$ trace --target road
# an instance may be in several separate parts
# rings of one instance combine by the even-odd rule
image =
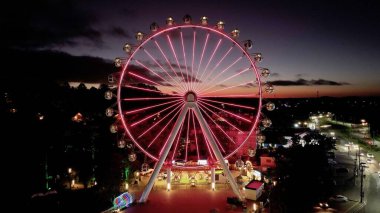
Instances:
[[[375,212],[379,212],[380,208],[380,180],[379,176],[377,172],[380,170],[378,161],[374,158],[374,162],[366,165],[369,167],[364,170],[365,177],[363,181],[364,201],[365,205],[361,211],[369,213]],[[347,196],[350,200],[349,202],[337,205],[337,209],[345,210],[341,212],[357,212],[361,208],[360,197],[360,174],[354,178],[351,186],[347,186],[337,187],[337,194],[341,194]],[[347,147],[348,141],[342,140],[338,140],[337,146],[336,156],[337,166],[340,166],[348,168],[350,172],[350,176],[354,175],[355,166],[355,161],[358,164],[359,159],[355,160],[356,158],[356,153],[360,150],[355,150]],[[360,162],[366,162],[367,158],[365,152],[363,156],[360,157]]]

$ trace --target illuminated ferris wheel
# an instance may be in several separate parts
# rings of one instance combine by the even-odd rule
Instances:
[[[200,162],[206,160],[210,162],[222,162],[235,154],[244,146],[249,146],[249,155],[253,157],[257,141],[262,141],[264,136],[255,133],[259,126],[269,127],[272,122],[267,118],[262,118],[261,108],[266,107],[269,111],[275,108],[273,103],[262,104],[263,89],[267,92],[273,92],[273,85],[262,83],[261,77],[266,77],[270,74],[267,68],[258,67],[257,63],[262,60],[261,53],[248,53],[253,45],[251,40],[238,41],[240,31],[236,28],[229,34],[224,32],[224,23],[219,20],[215,26],[209,26],[207,17],[202,17],[199,24],[194,24],[190,16],[186,15],[181,24],[175,23],[172,17],[167,18],[165,27],[160,28],[157,23],[151,24],[149,35],[141,32],[136,33],[137,44],[126,43],[123,50],[127,53],[127,58],[115,58],[115,65],[121,68],[118,84],[117,101],[120,122],[126,134],[137,148],[158,163],[155,168],[160,168],[164,162],[173,162],[174,167],[197,166],[197,163],[191,164],[187,162]]]

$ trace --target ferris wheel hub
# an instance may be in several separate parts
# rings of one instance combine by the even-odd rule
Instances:
[[[196,93],[192,91],[188,91],[184,96],[185,101],[188,102],[196,102],[197,98],[197,97]]]

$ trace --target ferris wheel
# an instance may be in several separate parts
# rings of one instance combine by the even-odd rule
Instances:
[[[173,162],[173,166],[181,167],[198,166],[197,162],[208,161],[220,163],[234,155],[244,146],[249,146],[250,156],[254,154],[257,141],[262,141],[264,136],[256,133],[259,126],[269,127],[272,122],[267,118],[262,118],[261,110],[265,106],[269,111],[275,108],[273,103],[262,104],[263,91],[272,92],[274,86],[262,82],[261,78],[269,75],[269,69],[256,66],[262,59],[262,54],[249,52],[253,45],[251,40],[238,41],[240,30],[234,28],[231,33],[224,32],[224,22],[219,20],[215,26],[209,26],[207,17],[201,17],[199,24],[194,24],[190,15],[185,15],[181,24],[175,23],[172,17],[166,18],[166,26],[161,28],[157,23],[151,24],[149,35],[141,32],[136,33],[137,44],[126,43],[123,48],[128,57],[115,59],[115,65],[121,68],[118,84],[117,97],[117,103],[120,121],[123,129],[134,145],[146,155],[158,163],[157,167],[165,161]]]

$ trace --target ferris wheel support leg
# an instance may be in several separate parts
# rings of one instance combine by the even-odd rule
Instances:
[[[232,175],[232,174],[229,169],[225,162],[220,150],[218,147],[216,142],[213,137],[208,125],[203,117],[199,108],[195,103],[192,108],[193,108],[195,113],[204,132],[206,136],[208,141],[209,141],[214,153],[223,169],[224,173],[225,174],[226,174],[232,188],[234,192],[238,197],[240,200],[244,200],[244,197],[238,188],[238,186]]]
[[[185,104],[185,106],[182,110],[175,124],[172,132],[168,139],[166,146],[165,146],[163,151],[149,180],[139,200],[140,203],[144,203],[147,199],[153,186],[156,179],[162,167],[172,145],[179,130],[181,125],[184,120],[188,110],[188,108]]]

